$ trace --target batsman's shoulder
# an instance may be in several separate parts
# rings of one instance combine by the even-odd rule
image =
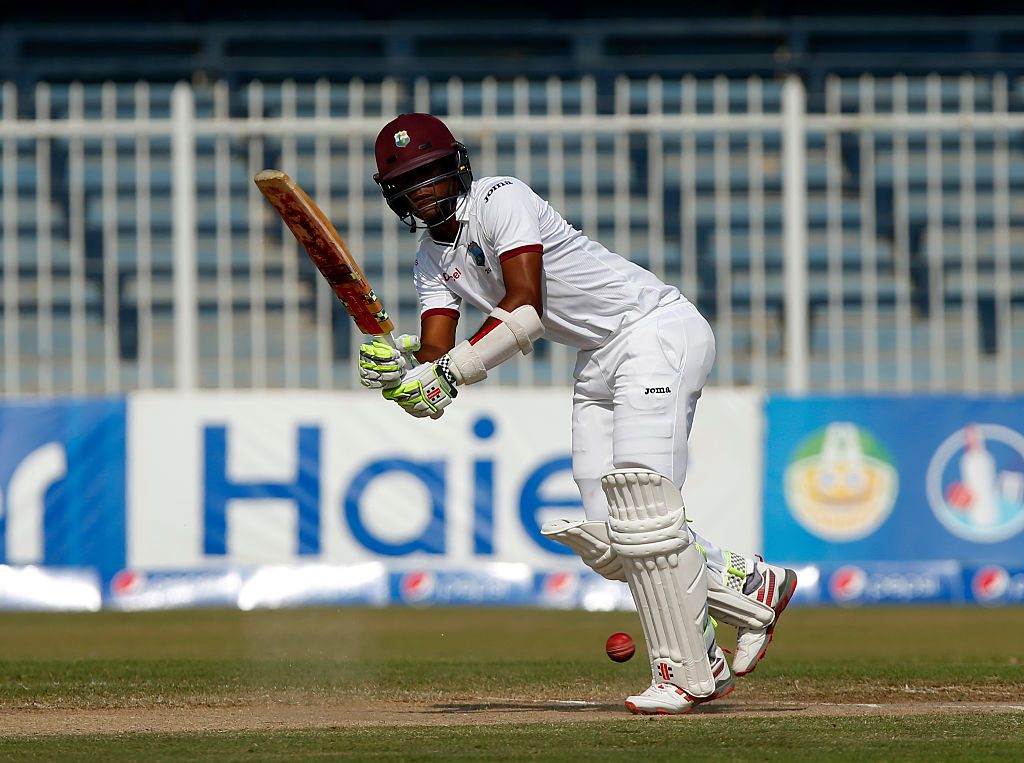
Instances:
[[[435,243],[428,236],[420,241],[413,264],[413,272],[426,275],[435,275],[440,273],[440,259],[441,253]]]
[[[538,196],[525,182],[510,176],[486,178],[487,182],[482,187],[482,192],[476,196],[477,215],[484,224],[499,224],[510,219],[516,219],[519,214],[532,214],[536,211]]]

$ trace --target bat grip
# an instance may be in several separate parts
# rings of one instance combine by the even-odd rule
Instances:
[[[418,363],[414,357],[413,353],[404,350],[399,346],[397,338],[393,331],[379,336],[393,348],[399,351],[408,362],[410,366],[414,365]]]
[[[394,332],[389,332],[385,334],[380,335],[385,342],[395,349],[397,349],[404,356],[411,366],[418,362],[414,358],[413,353],[401,350]],[[433,419],[438,419],[443,415],[443,410],[438,410],[436,414],[429,417]]]

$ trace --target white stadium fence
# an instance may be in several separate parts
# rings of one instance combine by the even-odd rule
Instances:
[[[823,93],[809,95],[799,79],[619,79],[606,91],[593,79],[250,84],[234,92],[222,84],[41,84],[29,93],[7,83],[0,92],[0,248],[2,319],[0,385],[7,396],[115,394],[134,389],[336,388],[353,386],[354,327],[251,181],[264,167],[282,168],[302,183],[335,222],[401,331],[414,332],[419,322],[410,275],[415,242],[386,206],[373,182],[373,141],[381,125],[402,110],[432,111],[469,144],[475,175],[513,174],[530,183],[577,227],[680,287],[712,321],[719,345],[713,384],[787,391],[1020,391],[1024,359],[1024,90],[1006,77],[831,78]],[[542,342],[537,353],[500,369],[496,381],[509,385],[562,385],[571,382],[572,352]],[[473,330],[480,316],[468,314],[460,330]]]

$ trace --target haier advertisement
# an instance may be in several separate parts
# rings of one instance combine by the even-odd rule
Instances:
[[[541,536],[540,526],[551,518],[583,518],[579,492],[571,475],[571,390],[565,389],[523,391],[467,389],[439,420],[415,419],[371,391],[344,393],[305,392],[205,394],[139,393],[130,398],[127,566],[154,569],[210,568],[252,564],[385,562],[390,568],[488,562],[525,563],[537,568],[578,563],[570,549]],[[693,435],[692,455],[685,493],[702,531],[749,550],[760,544],[759,479],[729,480],[734,458],[758,464],[762,399],[758,393],[725,391],[704,400]]]
[[[252,607],[318,603],[499,604],[610,608],[629,604],[627,587],[591,574],[569,548],[541,536],[539,527],[550,518],[583,518],[579,494],[571,474],[571,389],[515,390],[467,389],[439,420],[414,419],[375,392],[139,392],[120,400],[3,402],[0,411],[0,608],[43,606],[95,609],[102,605],[126,610],[211,605]],[[732,548],[757,551],[761,541],[759,477],[763,399],[759,392],[722,390],[703,398],[692,437],[685,495],[692,516],[704,535]],[[750,479],[732,480],[737,461],[749,469]]]
[[[980,564],[1018,564],[1024,557],[1024,408],[1019,400],[946,397],[837,398],[772,398],[767,402],[764,523],[766,556],[800,562],[842,563],[875,560],[952,560]]]

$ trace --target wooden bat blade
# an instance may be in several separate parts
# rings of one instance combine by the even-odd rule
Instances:
[[[394,328],[393,323],[334,227],[321,210],[297,183],[285,173],[268,168],[255,175],[254,182],[283,220],[338,297],[361,331],[368,335],[390,335]]]

